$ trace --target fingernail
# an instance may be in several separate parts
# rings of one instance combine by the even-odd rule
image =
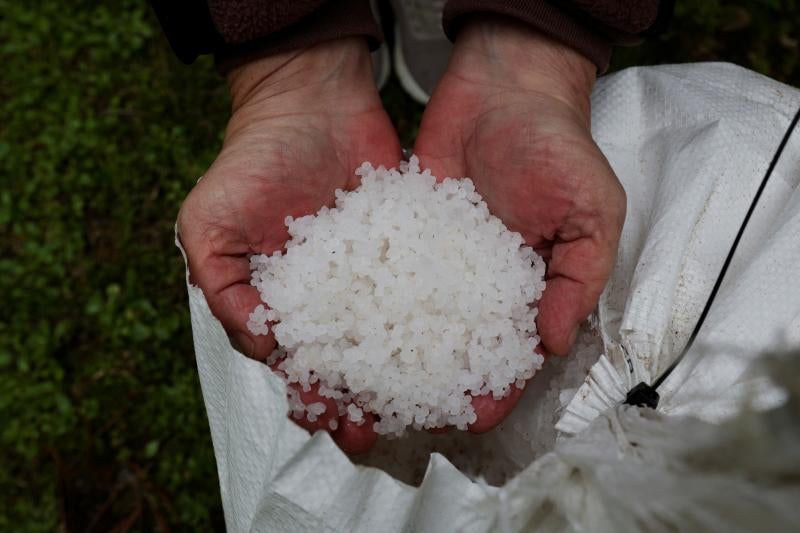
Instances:
[[[254,341],[250,337],[250,336],[242,332],[233,333],[230,338],[232,346],[238,351],[246,356],[251,357],[254,355],[255,349]]]

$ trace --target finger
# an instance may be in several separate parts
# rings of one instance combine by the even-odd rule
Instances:
[[[474,433],[482,433],[490,430],[495,427],[507,417],[516,406],[523,393],[526,386],[530,379],[535,379],[535,376],[524,382],[524,386],[520,388],[514,385],[510,394],[506,397],[499,400],[494,400],[493,396],[489,394],[473,398],[472,404],[478,418],[468,429]],[[538,354],[544,356],[545,352],[540,344],[533,350]]]
[[[309,420],[308,411],[304,412],[302,416],[298,418],[292,415],[289,416],[293,421],[313,434],[318,430],[332,431],[338,428],[338,422],[339,416],[336,404],[333,399],[324,397],[319,394],[319,383],[313,384],[308,391],[303,391],[302,386],[296,383],[294,383],[288,386],[299,392],[299,398],[306,407],[316,403],[321,403],[325,405],[325,411],[321,414],[316,416],[314,420]]]
[[[250,283],[250,270],[247,256],[236,257],[228,256],[212,256],[200,264],[190,256],[189,267],[194,279],[205,295],[212,313],[221,323],[231,338],[233,346],[245,355],[263,361],[275,347],[275,339],[271,331],[266,335],[254,335],[247,327],[249,316],[257,306],[263,303],[258,292]]]
[[[309,420],[307,411],[300,417],[296,417],[290,412],[290,419],[311,433],[322,430],[330,432],[333,439],[342,450],[349,454],[361,454],[372,448],[377,440],[377,435],[373,429],[375,419],[373,414],[365,411],[363,413],[363,422],[359,424],[350,420],[347,415],[340,416],[334,399],[321,396],[318,391],[319,383],[312,385],[308,391],[303,391],[302,386],[296,383],[288,385],[298,392],[305,407],[318,402],[324,403],[326,410],[314,420]]]
[[[513,384],[511,392],[505,397],[496,401],[491,393],[485,395],[473,397],[472,404],[477,416],[477,420],[468,426],[468,430],[472,433],[484,433],[496,427],[501,421],[505,419],[517,404],[524,390],[524,386],[520,388]]]
[[[580,323],[584,321],[593,310],[608,279],[613,265],[615,247],[601,245],[591,238],[583,238],[570,242],[556,243],[553,247],[548,267],[546,286],[538,306],[537,328],[544,346],[549,353],[560,355],[568,353],[575,341]]]
[[[373,431],[373,426],[375,419],[373,414],[365,411],[363,414],[363,422],[359,425],[352,421],[345,415],[340,417],[338,430],[331,434],[334,440],[345,453],[352,454],[361,454],[366,452],[373,447],[377,439],[377,434]]]

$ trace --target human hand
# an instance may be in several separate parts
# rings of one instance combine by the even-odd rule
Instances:
[[[590,94],[595,78],[595,66],[574,50],[509,19],[484,19],[469,21],[458,35],[450,63],[426,108],[415,148],[422,165],[431,168],[435,176],[470,177],[488,205],[489,209],[544,257],[547,263],[547,287],[538,306],[537,326],[545,350],[555,354],[567,354],[576,337],[578,326],[594,308],[613,267],[626,209],[625,194],[609,164],[592,139],[590,129]],[[480,433],[497,425],[513,408],[522,392],[518,389],[498,403],[488,396],[472,400],[479,419],[469,430]]]
[[[257,60],[233,70],[228,76],[233,109],[220,154],[183,203],[178,219],[179,235],[186,251],[192,280],[202,289],[212,312],[219,319],[241,352],[263,362],[276,346],[273,335],[255,336],[245,328],[249,315],[261,302],[257,290],[250,285],[249,254],[270,253],[282,249],[289,237],[284,221],[287,216],[299,217],[317,212],[324,205],[333,205],[335,189],[353,189],[358,185],[354,170],[365,160],[389,166],[397,165],[400,154],[399,142],[374,85],[368,48],[362,39],[351,38],[328,42],[310,48]],[[356,453],[367,450],[376,439],[370,419],[359,427],[338,414],[334,402],[317,394],[316,387],[307,393],[296,387],[304,403],[323,402],[328,410],[313,423],[303,420],[297,422],[311,431],[329,428],[330,421],[337,418],[338,428],[331,435],[345,451]]]

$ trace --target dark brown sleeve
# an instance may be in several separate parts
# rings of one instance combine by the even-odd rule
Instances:
[[[640,42],[644,34],[670,16],[673,2],[669,0],[574,0],[562,2],[539,0],[449,0],[445,7],[443,21],[445,31],[450,39],[454,40],[460,26],[467,17],[483,13],[509,16],[526,23],[540,31],[576,49],[596,64],[599,72],[603,72],[607,69],[613,45],[630,45]]]
[[[221,67],[225,70],[255,58],[313,45],[325,41],[344,37],[361,36],[366,37],[372,49],[376,48],[382,40],[381,31],[373,16],[368,0],[192,0],[185,2],[170,0],[149,0],[176,55],[184,62],[191,64],[199,55],[213,53]]]

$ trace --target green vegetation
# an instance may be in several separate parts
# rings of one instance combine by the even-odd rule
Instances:
[[[221,529],[222,515],[212,449],[193,354],[181,259],[173,244],[173,225],[181,200],[215,156],[225,123],[228,103],[224,85],[207,57],[190,68],[176,62],[145,2],[19,2],[0,0],[0,239],[0,421],[0,531]],[[800,11],[796,0],[725,3],[711,1],[680,4],[672,31],[640,48],[622,50],[615,58],[614,68],[632,64],[720,59],[734,61],[794,84],[800,84],[800,54],[796,24]],[[420,111],[392,82],[383,93],[406,146],[411,145]]]

